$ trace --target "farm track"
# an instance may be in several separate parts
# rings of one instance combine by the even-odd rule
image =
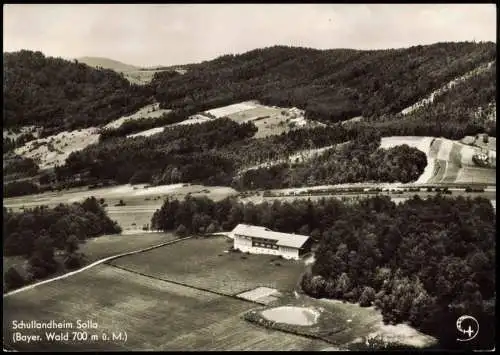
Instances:
[[[92,263],[77,270],[46,280],[34,284],[28,285],[23,287],[9,292],[3,295],[4,298],[18,293],[32,289],[38,286],[52,282],[58,280],[63,279],[87,270],[93,267],[124,256],[132,255],[144,252],[158,248],[167,245],[176,243],[185,240],[192,238],[194,238],[192,236],[173,240],[156,245],[140,249],[135,251],[123,253],[102,259]]]
[[[241,301],[245,301],[249,303],[261,305],[260,303],[251,300],[238,297],[235,295],[228,294],[207,289],[190,285],[188,284],[172,280],[160,278],[160,277],[150,275],[133,270],[120,266],[112,264],[106,263],[106,265],[126,271],[132,273],[160,281],[166,282],[197,290],[199,291],[206,292],[220,296],[233,298],[233,299]]]

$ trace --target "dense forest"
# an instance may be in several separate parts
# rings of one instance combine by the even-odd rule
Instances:
[[[81,203],[74,203],[70,205],[61,204],[53,208],[49,208],[45,206],[38,206],[32,209],[26,209],[21,212],[13,212],[9,209],[3,207],[3,234],[4,256],[25,256],[29,262],[29,279],[40,279],[56,272],[59,266],[55,258],[55,250],[64,251],[64,266],[69,269],[80,267],[84,259],[84,255],[78,252],[79,244],[86,239],[95,237],[105,234],[121,233],[121,228],[108,217],[100,202],[92,196]],[[6,276],[6,281],[10,287],[18,287],[31,280],[21,280],[15,269],[11,269]]]
[[[251,123],[238,124],[226,118],[199,124],[166,128],[163,132],[150,137],[120,138],[109,137],[100,143],[71,154],[64,166],[56,168],[57,179],[61,181],[67,180],[78,174],[89,182],[111,180],[120,183],[142,183],[165,184],[184,182],[232,186],[243,189],[297,186],[303,184],[356,182],[370,180],[384,182],[402,181],[407,182],[416,180],[427,164],[425,155],[415,149],[403,146],[387,150],[377,149],[380,144],[380,135],[369,129],[360,132],[355,128],[345,128],[340,125],[293,130],[280,135],[257,139],[251,139],[257,128]],[[301,164],[279,165],[273,167],[250,170],[239,177],[239,171],[246,167],[268,161],[276,161],[300,150],[347,142],[340,147],[331,149],[319,157]]]
[[[4,155],[3,168],[3,173],[4,177],[9,175],[13,175],[17,177],[22,177],[33,176],[37,174],[39,170],[39,167],[33,159],[16,155],[6,158]]]
[[[5,182],[3,185],[3,194],[4,198],[7,197],[12,197],[33,194],[40,192],[40,188],[38,184],[37,184],[32,181],[20,180],[18,181]]]
[[[202,106],[222,106],[245,100],[256,99],[268,104],[285,107],[298,107],[306,110],[308,118],[331,122],[343,121],[356,116],[372,117],[396,113],[423,98],[449,81],[475,68],[481,64],[494,60],[496,56],[495,43],[483,43],[464,42],[460,43],[443,43],[399,49],[361,51],[345,49],[324,50],[279,46],[253,50],[240,55],[227,55],[194,66],[184,75],[174,76],[157,72],[151,84],[157,100],[166,108],[183,108],[188,110],[203,111]]]
[[[4,68],[4,110],[3,123],[4,127],[11,127],[25,125],[36,125],[44,128],[43,136],[57,133],[61,131],[101,125],[130,113],[151,102],[151,93],[148,88],[130,84],[126,79],[112,70],[92,68],[84,64],[51,57],[46,57],[40,52],[22,50],[17,52],[3,54]]]
[[[451,139],[460,139],[468,135],[474,135],[480,133],[486,133],[496,138],[496,119],[491,119],[496,109],[496,61],[492,66],[471,76],[465,80],[459,82],[451,88],[435,96],[433,101],[405,115],[399,114],[374,117],[366,119],[365,122],[355,123],[360,131],[368,128],[375,129],[385,136],[397,135],[440,136]]]
[[[100,125],[139,109],[156,98],[164,108],[174,109],[176,113],[168,118],[170,122],[195,113],[245,100],[259,100],[264,103],[284,107],[294,106],[305,109],[307,118],[332,123],[346,120],[358,116],[368,118],[392,115],[423,98],[449,81],[487,62],[495,60],[496,48],[494,43],[438,43],[431,45],[397,49],[363,51],[346,49],[320,50],[296,47],[277,46],[253,50],[240,55],[227,55],[191,66],[186,74],[180,75],[167,71],[156,73],[151,83],[144,86],[131,85],[123,76],[111,70],[93,68],[81,63],[67,61],[60,58],[45,57],[42,53],[24,50],[12,53],[4,53],[4,127],[34,124],[45,127],[44,136],[61,131]],[[470,97],[464,104],[481,105],[482,101],[491,99],[491,90],[496,93],[494,81],[484,77],[469,89]],[[150,127],[161,123],[150,120],[143,123],[144,127]],[[128,127],[129,133],[138,128]]]
[[[318,156],[300,163],[284,163],[269,167],[263,167],[246,171],[235,181],[235,186],[241,189],[275,189],[293,187],[363,182],[399,182],[406,183],[416,181],[423,172],[427,164],[426,155],[417,149],[404,145],[398,146],[388,149],[379,149],[380,140],[374,140],[368,142],[357,139],[330,149]]]
[[[251,171],[240,177],[239,171],[267,162],[275,162],[301,150],[329,146],[354,140],[362,136],[425,135],[458,139],[486,131],[491,136],[496,136],[496,121],[487,119],[495,108],[496,82],[495,64],[435,97],[434,102],[405,115],[398,113],[404,108],[422,99],[451,80],[495,60],[496,50],[494,43],[457,43],[437,43],[432,45],[388,50],[320,50],[280,46],[258,49],[239,55],[228,55],[190,66],[187,73],[158,72],[148,86],[133,86],[114,71],[90,68],[83,64],[43,56],[40,52],[23,51],[4,54],[5,66],[4,89],[6,93],[4,124],[11,127],[37,122],[44,127],[44,135],[60,130],[102,124],[145,105],[155,99],[165,108],[174,110],[162,117],[128,121],[118,128],[101,130],[100,142],[70,155],[65,165],[57,167],[51,184],[40,184],[42,189],[101,183],[143,183],[164,184],[182,182],[239,186],[243,188],[274,185],[282,180],[281,187],[305,183],[375,181],[411,181],[421,169],[422,157],[417,151],[400,147],[389,151],[364,149],[355,143],[334,149],[309,163],[279,165]],[[249,123],[239,127],[225,119],[199,124],[197,128],[171,127],[156,136],[125,139],[126,135],[154,127],[179,122],[198,112],[248,99],[257,99],[264,103],[286,107],[296,106],[305,109],[306,117],[328,123],[326,127],[296,129],[278,136],[254,139],[255,127]],[[25,181],[4,188],[7,197],[36,191],[40,185]],[[26,136],[14,141],[4,139],[4,149],[10,150],[32,137]],[[343,124],[339,122],[362,114],[362,121]]]
[[[252,124],[238,124],[228,119],[222,119],[197,125],[184,125],[165,129],[163,133],[148,137],[122,138],[107,139],[99,144],[90,146],[81,151],[72,153],[64,166],[55,169],[59,180],[70,178],[76,173],[87,174],[87,179],[112,180],[120,183],[159,182],[200,182],[210,184],[229,184],[234,170],[233,162],[227,158],[217,153],[218,149],[233,142],[244,140],[252,136],[256,131],[256,127]]]
[[[487,199],[451,198],[438,195],[425,200],[416,196],[398,205],[385,196],[372,197],[353,203],[345,203],[335,198],[286,202],[276,201],[257,204],[244,204],[231,197],[217,203],[207,198],[187,197],[183,200],[167,200],[152,217],[152,228],[167,231],[174,230],[180,235],[231,230],[239,223],[264,226],[277,231],[310,235],[318,243],[315,262],[310,273],[305,274],[301,283],[304,291],[312,296],[342,299],[366,306],[374,305],[381,310],[385,321],[389,323],[407,322],[423,331],[439,338],[442,346],[448,348],[457,347],[455,322],[459,315],[468,314],[477,318],[482,327],[477,340],[465,345],[488,350],[494,346],[495,294],[495,248],[496,220],[493,208]]]

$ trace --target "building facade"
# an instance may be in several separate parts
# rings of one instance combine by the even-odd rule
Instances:
[[[298,260],[304,254],[309,251],[310,241],[310,237],[301,235],[275,232],[263,227],[240,224],[231,232],[234,243],[233,247],[243,252],[248,252],[254,254],[265,254],[282,256],[287,259],[293,259]]]

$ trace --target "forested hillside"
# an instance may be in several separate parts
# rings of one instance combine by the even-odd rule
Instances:
[[[156,73],[152,83],[144,87],[135,86],[111,70],[97,70],[81,64],[44,56],[39,52],[23,51],[5,54],[5,107],[4,124],[8,126],[35,124],[44,126],[44,135],[61,130],[100,125],[143,106],[155,97],[164,108],[174,109],[163,117],[131,121],[118,128],[102,130],[100,142],[70,155],[65,165],[55,168],[57,187],[90,184],[98,182],[167,184],[179,182],[230,185],[243,188],[368,181],[412,181],[422,171],[424,163],[422,155],[412,149],[400,148],[385,151],[363,147],[355,143],[333,150],[311,162],[251,170],[240,178],[239,171],[255,165],[284,158],[302,149],[320,148],[372,136],[374,143],[381,136],[440,136],[452,139],[459,139],[485,132],[496,137],[496,120],[489,119],[496,104],[496,49],[493,43],[443,43],[399,49],[362,51],[345,49],[321,50],[280,46],[254,50],[240,55],[228,55],[190,66],[186,74],[167,72]],[[124,138],[130,133],[183,120],[198,112],[237,102],[256,99],[264,103],[285,107],[302,107],[307,118],[327,123],[327,127],[301,128],[273,137],[251,138],[257,128],[251,123],[240,125],[225,118],[187,127],[173,127],[152,137]],[[433,102],[404,115],[400,111],[426,97],[452,80],[492,62],[491,66],[435,97]],[[39,186],[23,182],[4,187],[4,193],[16,195],[40,190]],[[362,121],[344,124],[340,122],[362,114]],[[4,148],[10,149],[20,142],[5,141]]]
[[[26,125],[35,125],[44,127],[44,136],[64,131],[104,124],[121,116],[132,112],[147,104],[150,96],[146,88],[132,85],[115,71],[103,69],[95,69],[77,62],[70,62],[60,58],[46,57],[40,52],[23,50],[18,52],[4,53],[4,112],[3,123],[4,127],[10,127]]]
[[[228,55],[192,66],[186,74],[177,76],[158,73],[152,81],[157,100],[167,107],[202,111],[208,106],[215,107],[255,98],[267,104],[286,107],[295,106],[306,110],[308,118],[331,122],[343,121],[359,115],[366,117],[393,114],[416,102],[449,81],[497,57],[495,43],[480,43],[464,42],[459,43],[438,43],[426,46],[418,46],[402,49],[376,50],[365,51],[344,49],[324,50],[278,46],[255,50],[239,55]]]
[[[339,125],[296,130],[279,135],[260,139],[251,138],[257,129],[253,123],[238,124],[228,119],[223,118],[205,123],[167,128],[164,132],[150,137],[122,138],[111,138],[71,154],[64,166],[55,169],[59,180],[71,180],[76,174],[90,182],[108,180],[120,183],[142,183],[165,184],[185,182],[213,185],[231,185],[240,189],[285,187],[326,183],[350,183],[370,180],[378,182],[415,181],[427,165],[425,154],[413,148],[403,146],[387,150],[378,149],[381,136],[371,129],[360,131],[355,128],[345,128]],[[280,159],[302,149],[322,147],[352,140],[352,141],[309,162],[250,170],[239,177],[239,171],[250,165]]]
[[[35,124],[46,128],[44,135],[67,129],[75,129],[103,124],[144,106],[154,95],[164,108],[174,109],[181,117],[201,111],[246,100],[259,100],[264,103],[285,107],[295,106],[306,110],[307,118],[336,123],[359,115],[367,118],[391,115],[416,102],[456,77],[496,58],[495,43],[463,43],[443,43],[399,49],[361,51],[345,49],[319,50],[305,48],[278,46],[254,50],[240,55],[227,55],[191,66],[187,73],[181,75],[170,72],[158,72],[149,86],[133,86],[121,75],[111,70],[95,69],[83,64],[45,56],[41,53],[24,50],[12,53],[4,53],[4,127]],[[476,80],[468,90],[473,95],[459,107],[469,104],[479,106],[473,98],[491,99],[491,89],[496,87],[490,76],[496,73],[490,73]],[[450,120],[455,120],[455,113],[446,116]]]
[[[164,133],[149,137],[123,138],[108,139],[97,145],[92,145],[81,151],[72,153],[68,158],[66,165],[55,170],[60,180],[73,177],[76,173],[87,173],[89,178],[100,180],[109,179],[120,183],[159,182],[171,183],[182,182],[198,182],[210,184],[229,184],[234,170],[233,162],[228,158],[217,153],[218,149],[231,143],[245,140],[253,135],[257,129],[250,123],[240,125],[228,119],[223,119],[196,125],[189,125],[166,129]]]
[[[355,124],[362,130],[366,127],[374,128],[384,136],[401,135],[440,136],[452,139],[460,139],[466,136],[485,132],[496,138],[496,60],[489,68],[461,81],[445,92],[435,96],[433,101],[405,115],[398,114],[374,117]]]

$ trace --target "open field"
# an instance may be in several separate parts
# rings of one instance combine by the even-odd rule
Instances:
[[[399,145],[405,144],[418,149],[426,154],[428,163],[424,171],[416,182],[421,184],[430,183],[480,183],[496,185],[496,150],[487,151],[490,167],[478,167],[473,161],[473,156],[482,152],[482,148],[465,144],[461,142],[442,138],[424,137],[413,137],[396,136],[382,138],[381,147],[387,149]]]
[[[15,153],[22,156],[34,159],[41,169],[53,168],[57,165],[63,165],[68,157],[72,152],[81,150],[92,144],[98,143],[99,139],[98,127],[91,127],[89,128],[62,132],[58,134],[43,138],[39,138],[32,141],[28,142],[21,147],[15,149]],[[104,126],[106,128],[116,128],[122,125],[125,121],[147,118],[156,118],[172,110],[159,109],[159,104],[147,105],[131,115],[121,117],[111,122]],[[4,136],[9,133],[4,132]]]
[[[496,184],[496,169],[492,169],[476,167],[467,167],[460,170],[457,175],[456,182],[459,183],[466,183],[468,182],[489,184],[492,183]]]
[[[496,151],[496,137],[488,137],[487,142],[486,144],[483,139],[483,135],[479,135],[478,137],[474,136],[467,136],[460,140],[460,142],[467,145],[476,146],[482,148],[491,150]]]
[[[175,235],[168,233],[147,233],[142,231],[137,233],[128,235],[127,234],[117,235],[106,235],[94,238],[88,239],[80,245],[80,251],[84,253],[89,263],[108,257],[119,254],[153,246],[165,242],[176,239]],[[25,275],[27,274],[27,260],[21,256],[3,256],[3,276],[10,267],[14,267],[20,272]]]
[[[341,122],[342,125],[352,123],[359,122],[363,120],[364,119],[363,116],[357,116],[350,119],[346,120],[345,120]]]
[[[223,253],[231,241],[224,237],[190,239],[134,255],[125,256],[62,279],[4,297],[4,338],[7,344],[17,350],[88,351],[111,350],[317,350],[332,347],[329,343],[255,325],[242,319],[245,313],[260,306],[255,303],[221,294],[235,294],[261,285],[278,288],[284,295],[275,303],[287,306],[313,307],[326,313],[320,332],[326,332],[330,343],[343,348],[372,334],[382,333],[387,337],[398,336],[400,342],[412,345],[428,342],[429,338],[404,325],[393,327],[383,326],[381,314],[372,308],[363,308],[358,305],[326,300],[316,300],[306,296],[291,293],[304,269],[304,263],[279,260],[281,267],[267,262],[273,256],[247,255],[239,253]],[[90,336],[104,333],[127,334],[127,341],[95,339],[87,342],[50,342],[45,340],[45,329],[23,330],[23,334],[40,335],[42,341],[30,344],[13,342],[13,320],[63,321],[72,323],[75,328],[78,320],[97,322],[96,328],[87,329]],[[64,329],[70,333],[77,329]],[[340,328],[340,333],[331,331]],[[110,241],[102,238],[104,244]]]
[[[304,162],[315,157],[320,155],[324,153],[325,151],[335,147],[338,147],[346,143],[340,143],[340,144],[322,147],[320,148],[306,149],[290,155],[287,158],[273,161],[266,161],[266,162],[250,166],[244,168],[239,171],[240,174],[246,171],[261,168],[270,167],[282,163],[293,163]]]
[[[124,122],[132,120],[139,120],[145,118],[156,118],[160,117],[164,114],[171,112],[171,110],[167,109],[160,109],[158,103],[148,105],[140,109],[132,115],[124,116],[105,125],[104,128],[117,128],[121,126]]]
[[[126,136],[128,137],[147,136],[159,133],[166,127],[173,127],[178,125],[202,123],[211,120],[226,117],[238,123],[251,122],[259,129],[253,138],[262,138],[271,135],[277,135],[289,131],[295,127],[300,127],[309,126],[311,127],[324,125],[322,123],[304,120],[304,111],[294,108],[287,108],[273,107],[262,105],[255,101],[248,101],[217,108],[196,114],[183,121],[169,125],[150,129]]]
[[[323,124],[316,122],[308,121],[304,119],[304,111],[294,108],[289,108],[273,107],[259,104],[257,101],[247,101],[206,111],[202,114],[218,118],[223,117],[227,117],[234,121],[239,123],[248,122],[254,123],[258,130],[253,138],[262,138],[271,135],[277,135],[290,130],[295,127],[312,126],[318,126]]]
[[[165,242],[177,239],[177,237],[170,233],[156,233],[140,233],[128,235],[107,235],[95,238],[89,239],[79,248],[85,254],[90,262],[92,262],[115,255],[153,246]]]
[[[125,78],[131,82],[131,83],[141,85],[145,85],[149,83],[153,78],[155,73],[165,71],[163,70],[135,70],[133,71],[129,71],[123,72]]]
[[[216,117],[217,118],[219,118],[233,114],[243,111],[254,109],[254,108],[258,106],[253,102],[248,101],[250,102],[243,102],[218,108],[209,110],[205,112]]]
[[[141,131],[137,133],[132,134],[125,136],[128,138],[140,137],[141,136],[147,137],[163,132],[165,127],[163,126],[161,127],[155,127],[147,130]]]
[[[16,211],[25,208],[31,208],[41,205],[53,207],[61,203],[81,202],[92,195],[98,199],[104,198],[106,205],[105,209],[111,219],[116,221],[122,228],[124,233],[135,232],[150,224],[153,213],[162,206],[163,202],[166,197],[178,199],[182,199],[188,194],[194,197],[204,196],[217,201],[238,193],[234,189],[226,187],[207,187],[199,185],[181,184],[154,186],[148,188],[143,185],[132,185],[129,184],[91,190],[79,188],[67,191],[53,192],[3,199],[3,205]],[[125,203],[125,206],[117,206],[121,199]]]
[[[4,298],[3,336],[8,345],[13,345],[18,350],[87,351],[110,350],[262,350],[316,350],[326,347],[326,343],[276,331],[267,330],[253,325],[240,318],[242,313],[254,307],[253,303],[214,294],[139,275],[107,265],[99,265],[92,269],[64,279],[40,286],[36,289],[30,290]],[[52,343],[46,341],[29,344],[12,344],[12,320],[28,320],[51,320],[71,322],[76,326],[77,320],[91,320],[97,324],[97,328],[88,330],[89,335],[116,332],[127,333],[127,341],[56,342]],[[45,330],[26,330],[22,333],[39,334],[44,338]],[[66,329],[71,333],[74,329]]]
[[[197,115],[191,116],[187,119],[183,121],[164,126],[152,128],[147,130],[142,131],[133,134],[127,135],[127,138],[131,138],[141,136],[147,137],[153,135],[163,132],[165,128],[169,127],[173,127],[177,126],[182,125],[196,124],[206,122],[212,120],[211,118],[199,114]]]
[[[64,132],[44,138],[40,138],[29,142],[13,151],[17,154],[29,158],[34,159],[41,169],[52,168],[57,165],[63,165],[69,155],[74,151],[82,150],[89,145],[97,143],[99,139],[99,135],[96,128],[88,128],[75,131]]]
[[[143,184],[133,185],[128,184],[95,189],[81,188],[75,188],[64,191],[52,192],[46,192],[39,194],[8,198],[3,199],[4,206],[12,208],[29,207],[40,205],[54,206],[60,203],[69,203],[82,201],[87,198],[93,196],[97,198],[104,198],[106,202],[110,206],[121,199],[129,205],[139,206],[148,205],[158,205],[158,200],[168,196],[178,198],[183,198],[186,194],[205,196],[215,200],[218,200],[237,193],[234,189],[227,187],[208,186],[185,184],[180,184],[164,185],[149,187]]]
[[[110,262],[113,265],[159,278],[229,295],[235,295],[261,286],[280,290],[293,290],[303,270],[304,266],[302,261],[290,261],[282,260],[275,256],[261,255],[249,255],[235,252],[223,253],[232,246],[233,240],[224,237],[192,238],[172,246],[163,247],[139,254],[121,258]]]

